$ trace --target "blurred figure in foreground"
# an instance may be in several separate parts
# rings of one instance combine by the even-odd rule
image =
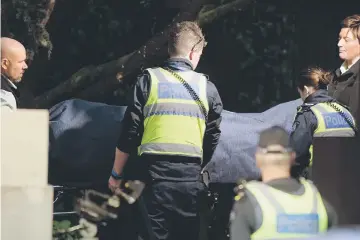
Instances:
[[[286,239],[308,237],[317,235],[325,232],[330,228],[337,224],[337,216],[331,205],[322,198],[317,189],[311,182],[301,178],[296,180],[290,176],[290,168],[295,159],[295,154],[290,147],[289,135],[283,128],[275,126],[261,132],[258,147],[256,154],[256,162],[262,174],[262,182],[254,181],[243,183],[238,186],[238,193],[234,200],[236,200],[230,217],[231,225],[231,240],[268,239]]]

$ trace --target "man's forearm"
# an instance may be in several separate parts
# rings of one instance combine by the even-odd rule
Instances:
[[[123,169],[126,163],[129,156],[130,155],[126,153],[121,151],[117,148],[116,149],[115,158],[114,162],[113,169],[118,175],[121,175],[123,173]]]

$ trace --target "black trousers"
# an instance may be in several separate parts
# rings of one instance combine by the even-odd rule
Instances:
[[[178,240],[198,240],[199,238],[200,221],[199,214],[198,199],[205,189],[205,185],[201,181],[187,182],[162,181],[153,182],[146,187],[142,195],[149,218],[149,222],[152,229],[153,239],[160,240],[165,239]]]

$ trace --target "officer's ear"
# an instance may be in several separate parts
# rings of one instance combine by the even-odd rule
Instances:
[[[263,157],[263,154],[257,151],[256,150],[255,156],[256,162],[256,166],[259,168],[261,168],[261,164],[262,166],[261,162]]]
[[[193,60],[194,56],[194,52],[192,49],[189,54],[189,59],[192,60]]]
[[[296,154],[296,152],[292,151],[290,153],[289,151],[290,159],[290,164],[293,165],[295,164]]]

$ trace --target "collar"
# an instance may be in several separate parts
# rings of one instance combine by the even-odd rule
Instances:
[[[347,65],[345,61],[343,62],[339,69],[340,69],[340,73],[343,74],[349,70],[356,64],[360,62],[360,57],[357,61],[352,64],[348,66]]]
[[[284,189],[284,185],[287,186],[289,186],[289,184],[299,184],[299,182],[298,180],[291,177],[282,177],[284,178],[279,178],[273,179],[269,181],[265,182],[264,183],[269,186],[275,188],[279,190],[283,190]]]
[[[347,65],[346,66],[346,62],[343,62],[341,66],[340,67],[340,73],[343,74],[344,73],[349,69]]]
[[[187,71],[192,70],[194,69],[192,64],[188,59],[184,58],[176,57],[177,58],[173,57],[175,58],[170,58],[164,63],[164,67],[168,67],[173,70],[178,71]]]
[[[327,90],[320,89],[315,92],[311,94],[305,99],[304,104],[305,105],[317,104],[318,103],[330,101],[334,101],[334,99],[328,95],[328,94]]]
[[[10,80],[8,77],[3,74],[1,74],[1,77],[6,80],[9,84],[11,88],[17,89],[17,86],[11,81]]]

